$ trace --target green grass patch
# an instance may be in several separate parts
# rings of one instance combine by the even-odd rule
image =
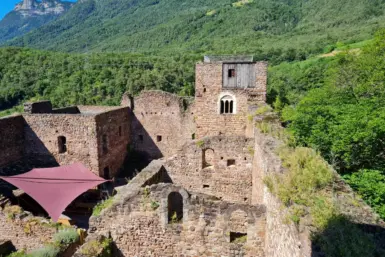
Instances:
[[[104,209],[111,207],[114,201],[114,197],[109,197],[109,198],[97,204],[94,208],[92,214],[92,216],[99,216]]]

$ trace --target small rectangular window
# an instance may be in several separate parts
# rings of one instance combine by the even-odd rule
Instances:
[[[209,188],[211,186],[207,185],[203,185],[203,188]]]
[[[227,166],[231,166],[235,165],[235,160],[233,159],[228,159],[227,162]]]
[[[229,69],[228,72],[228,77],[231,78],[235,77],[236,75],[235,69]]]
[[[157,142],[161,142],[162,140],[162,136],[158,135],[157,138]]]
[[[122,128],[123,127],[119,126],[119,136],[122,136]]]
[[[139,135],[139,141],[142,142],[144,141],[144,139],[143,135]]]
[[[247,241],[247,233],[231,232],[230,233],[230,242],[232,243],[241,244],[245,244]]]

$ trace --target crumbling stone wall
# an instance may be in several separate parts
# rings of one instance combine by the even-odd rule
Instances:
[[[238,204],[233,204],[203,195],[190,195],[180,187],[170,184],[155,184],[147,189],[143,188],[135,194],[105,211],[101,217],[93,218],[90,221],[91,238],[97,235],[106,235],[110,234],[121,254],[116,256],[250,256],[264,256],[265,214],[264,206],[250,206]],[[168,195],[173,192],[181,193],[183,200],[183,219],[179,222],[173,223],[168,222],[167,203]],[[241,242],[230,242],[230,233],[239,232],[246,234]]]
[[[96,122],[94,117],[90,116],[74,114],[25,114],[24,118],[26,122],[24,130],[25,136],[25,154],[30,158],[38,159],[45,161],[55,162],[59,165],[67,165],[77,162],[81,162],[93,171],[99,171],[98,162],[98,153],[96,133]],[[63,135],[66,139],[66,151],[63,153],[59,153],[58,138]]]
[[[130,141],[130,131],[129,108],[121,108],[111,111],[102,113],[96,116],[96,127],[97,125],[96,133],[98,148],[98,157],[99,175],[106,178],[112,178],[119,172],[124,162],[127,155],[128,148]],[[103,144],[106,144],[107,149],[103,149]],[[106,139],[106,143],[102,141]],[[106,175],[108,170],[108,176]]]
[[[198,63],[196,66],[196,88],[195,101],[197,132],[197,138],[201,138],[206,136],[227,135],[254,136],[248,133],[248,127],[252,126],[252,122],[248,120],[249,106],[255,104],[265,102],[266,98],[267,68],[267,63],[263,62],[259,62],[255,64],[249,64],[255,66],[256,76],[256,84],[254,88],[236,88],[230,89],[222,87],[223,77],[223,63]],[[235,114],[220,114],[220,98],[226,95],[231,95],[235,100],[234,104]]]
[[[241,136],[226,137],[222,136],[217,136],[195,141],[187,144],[174,156],[167,160],[165,167],[171,178],[174,183],[182,186],[190,191],[212,195],[227,201],[241,203],[251,203],[252,193],[252,168],[254,140]]]
[[[55,234],[56,230],[54,227],[50,226],[47,220],[43,220],[45,223],[41,223],[42,219],[38,218],[34,218],[31,216],[27,215],[21,218],[16,218],[12,220],[7,217],[5,213],[0,210],[0,233],[1,239],[6,240],[10,240],[17,250],[25,249],[28,251],[39,248],[44,246],[44,244],[51,241],[53,235]]]
[[[132,134],[132,146],[137,151],[146,153],[152,159],[171,156],[186,142],[191,141],[195,132],[195,127],[193,119],[194,114],[190,105],[191,99],[181,97],[166,92],[158,91],[142,91],[139,97],[131,98],[126,94],[122,100],[122,105],[129,106],[133,109],[131,126]]]
[[[24,121],[23,117],[19,115],[20,116],[12,116],[0,119],[0,167],[8,164],[12,162],[17,161],[23,157],[24,133],[23,134]]]

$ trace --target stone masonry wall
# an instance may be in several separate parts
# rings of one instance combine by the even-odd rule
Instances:
[[[170,184],[156,184],[147,189],[143,188],[123,201],[104,211],[100,217],[91,219],[90,228],[90,238],[100,235],[111,235],[120,253],[114,256],[197,256],[247,256],[260,257],[264,256],[265,214],[264,206],[250,206],[225,202],[202,195],[193,195],[189,198],[189,194],[180,187]],[[168,214],[168,197],[172,192],[180,194],[183,199],[183,219],[178,223],[169,223],[167,218]],[[242,233],[246,234],[242,241],[236,242],[230,242],[232,233]],[[153,203],[157,203],[156,208]]]
[[[280,159],[275,153],[273,149],[279,146],[280,143],[274,139],[261,133],[256,128],[255,133],[254,162],[253,167],[253,197],[253,204],[265,204],[267,213],[266,216],[266,228],[265,249],[266,257],[294,257],[311,256],[303,253],[301,247],[301,240],[299,232],[293,223],[287,219],[287,210],[279,200],[269,192],[263,183],[263,179],[266,174],[273,173],[279,173],[284,172]]]
[[[227,201],[241,203],[251,203],[252,195],[252,172],[253,150],[254,140],[239,136],[228,137],[218,136],[195,141],[187,144],[174,156],[167,160],[165,167],[171,178],[174,183],[182,186],[190,191],[213,195]]]
[[[206,136],[229,135],[252,136],[247,134],[247,128],[250,122],[248,119],[249,109],[250,105],[264,102],[266,98],[267,68],[267,63],[261,62],[255,64],[256,74],[257,79],[255,88],[237,89],[226,89],[222,88],[222,83],[223,79],[222,74],[222,63],[198,63],[196,66],[196,86],[195,103],[197,131],[197,138],[201,138]],[[220,114],[220,98],[226,95],[229,95],[236,99],[234,105],[236,112],[235,114]]]
[[[96,133],[98,144],[98,159],[99,175],[103,177],[105,176],[104,169],[108,168],[109,172],[109,178],[113,177],[118,173],[124,162],[127,155],[127,151],[130,140],[130,131],[129,108],[121,108],[100,114],[96,116],[96,127],[97,125]],[[103,136],[106,136],[107,150],[106,153],[103,148]]]
[[[44,224],[40,223],[40,219],[31,220],[31,216],[26,217],[22,219],[17,218],[13,220],[9,220],[5,214],[0,210],[0,233],[1,239],[6,240],[10,240],[16,248],[18,250],[25,249],[28,251],[36,249],[44,246],[47,242],[51,241],[52,237],[55,233],[55,228]]]
[[[0,167],[12,162],[16,161],[22,158],[23,156],[24,134],[23,130],[24,124],[24,120],[22,116],[9,116],[11,117],[1,118],[0,121]]]
[[[55,162],[59,165],[67,165],[77,162],[81,162],[93,171],[98,171],[98,157],[96,125],[95,117],[93,116],[74,114],[24,114],[25,124],[25,154],[29,157],[48,161]],[[67,151],[64,153],[59,153],[58,140],[59,135],[66,137],[66,145]]]
[[[129,105],[133,111],[132,118],[132,143],[133,147],[136,151],[146,153],[152,159],[163,157],[168,157],[174,154],[185,143],[192,140],[195,129],[195,125],[193,119],[194,114],[189,104],[191,100],[168,93],[160,91],[143,91],[139,96],[134,98],[132,103],[126,94],[122,101],[122,105]]]

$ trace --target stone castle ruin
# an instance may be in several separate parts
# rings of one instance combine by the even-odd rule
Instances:
[[[247,118],[266,102],[267,62],[254,62],[250,57],[229,57],[209,56],[196,65],[196,92],[194,98],[186,98],[159,91],[145,91],[135,97],[125,94],[120,107],[77,106],[53,110],[50,101],[26,104],[24,114],[0,119],[0,175],[11,175],[27,171],[32,167],[44,167],[81,162],[101,177],[112,178],[124,171],[126,162],[133,151],[148,165],[125,186],[117,188],[118,193],[114,198],[114,204],[99,215],[90,219],[87,242],[100,237],[111,237],[116,247],[112,256],[242,256],[267,257],[310,256],[309,239],[303,239],[294,226],[285,221],[284,209],[278,200],[268,192],[263,183],[264,174],[283,171],[282,165],[271,149],[271,142],[255,129],[254,120]],[[87,256],[81,249],[74,256]]]

